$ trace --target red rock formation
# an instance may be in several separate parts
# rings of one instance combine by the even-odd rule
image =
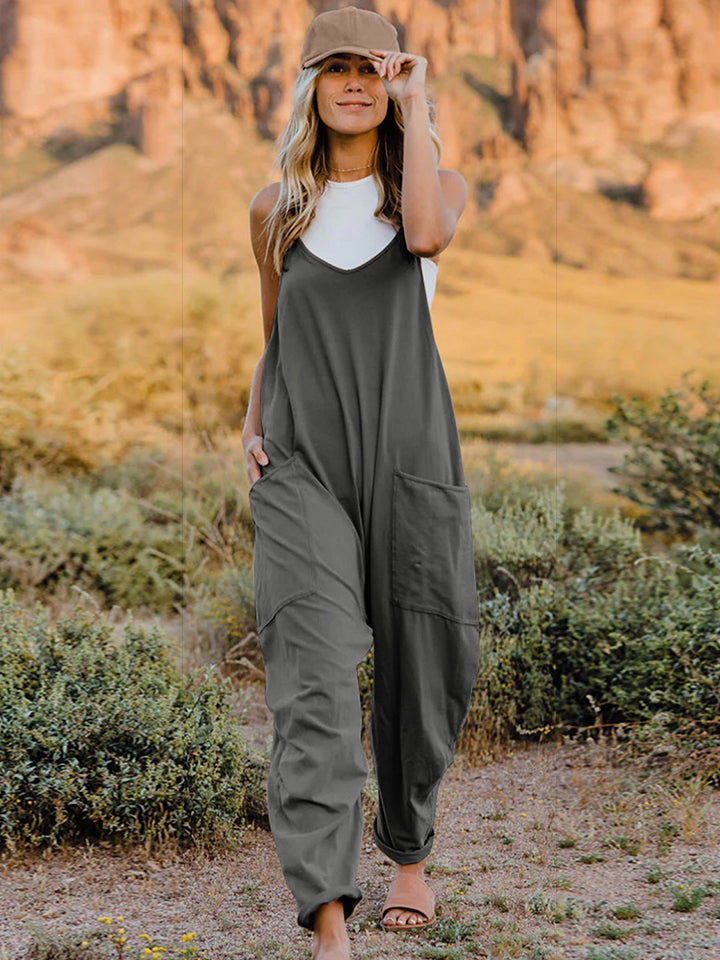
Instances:
[[[50,134],[67,123],[80,129],[92,122],[112,117],[130,84],[164,68],[168,77],[167,100],[177,105],[181,92],[180,55],[182,37],[179,24],[169,5],[161,0],[0,0],[0,22],[5,40],[0,70],[1,109],[4,114],[4,143]]]
[[[679,162],[669,159],[663,159],[653,162],[643,184],[643,195],[651,215],[658,219],[669,220],[681,220],[701,217],[720,204],[720,170],[694,170],[691,175]]]
[[[170,83],[167,70],[158,70],[153,73],[143,92],[143,96],[138,108],[139,124],[137,143],[144,156],[158,162],[168,162],[174,154],[173,125],[169,91]]]
[[[718,53],[718,42],[720,38],[720,5],[714,0],[665,0],[663,7],[663,18],[670,32],[679,67],[679,91],[684,113],[689,118],[701,116],[706,112],[720,111],[718,94],[720,90],[720,57]]]
[[[632,153],[632,145],[664,139],[679,122],[716,123],[720,110],[720,3],[716,0],[421,0],[354,0],[358,5],[377,10],[397,24],[402,47],[427,57],[430,81],[450,71],[457,57],[471,54],[512,63],[513,78],[504,131],[472,133],[478,94],[469,87],[438,88],[438,119],[446,145],[443,163],[459,167],[474,160],[514,155],[509,136],[515,135],[539,170],[557,175],[559,159],[584,182],[593,183],[593,176],[639,184],[646,166]],[[0,0],[0,108],[3,114],[3,149],[9,152],[25,140],[68,127],[80,128],[100,119],[123,119],[140,149],[158,160],[172,155],[172,115],[182,96],[212,96],[266,137],[276,138],[286,121],[304,33],[314,14],[339,5],[329,0],[75,0]]]
[[[642,143],[661,139],[675,122],[714,110],[720,114],[720,5],[714,0],[558,0],[522,2],[515,0],[514,25],[523,54],[513,96],[513,115],[521,121],[529,154],[538,158],[573,155],[608,156],[619,139]]]

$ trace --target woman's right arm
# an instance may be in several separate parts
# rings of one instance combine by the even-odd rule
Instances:
[[[276,307],[280,279],[274,268],[271,258],[265,256],[264,220],[274,206],[280,186],[278,182],[265,187],[254,196],[249,207],[251,241],[260,276],[262,312],[265,346],[255,369],[252,381],[246,416],[241,435],[245,455],[247,474],[251,486],[262,475],[260,465],[268,464],[268,458],[263,448],[259,404],[261,379],[267,345],[269,340]]]

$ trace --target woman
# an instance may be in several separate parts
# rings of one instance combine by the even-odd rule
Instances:
[[[266,670],[266,701],[275,722],[268,786],[270,822],[283,873],[298,904],[298,925],[314,931],[312,960],[346,960],[350,951],[345,922],[363,896],[355,881],[363,829],[361,791],[369,770],[362,745],[357,667],[375,642],[371,745],[380,802],[372,830],[375,843],[398,867],[381,915],[383,929],[418,929],[434,920],[434,893],[422,878],[431,847],[438,790],[469,708],[479,662],[479,616],[473,555],[470,504],[449,388],[432,332],[429,298],[439,253],[450,243],[467,198],[466,182],[457,172],[437,169],[440,148],[425,90],[426,59],[400,51],[393,24],[377,14],[350,6],[321,14],[312,21],[305,39],[291,116],[279,142],[282,179],[257,192],[250,206],[250,228],[261,279],[265,348],[254,374],[243,438],[255,532],[254,566],[256,619]]]

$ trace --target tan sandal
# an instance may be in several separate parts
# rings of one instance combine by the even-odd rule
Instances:
[[[382,909],[380,926],[386,931],[400,931],[424,929],[435,921],[435,893],[419,875],[402,872],[396,875],[390,886],[388,894]],[[413,923],[385,923],[384,918],[387,912],[394,908],[398,908],[420,913],[427,918],[423,921],[417,921]]]

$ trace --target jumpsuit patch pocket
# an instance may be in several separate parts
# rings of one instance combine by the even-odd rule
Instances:
[[[314,566],[311,561],[309,533],[304,504],[298,488],[296,459],[294,454],[278,466],[265,473],[250,486],[248,495],[251,513],[255,527],[254,558],[253,562],[256,623],[258,634],[271,621],[280,609],[288,603],[315,590]]]
[[[392,556],[391,589],[393,604],[412,610],[435,614],[460,623],[479,624],[479,614],[472,533],[470,493],[467,484],[459,486],[415,476],[395,468],[393,473],[392,508]]]

